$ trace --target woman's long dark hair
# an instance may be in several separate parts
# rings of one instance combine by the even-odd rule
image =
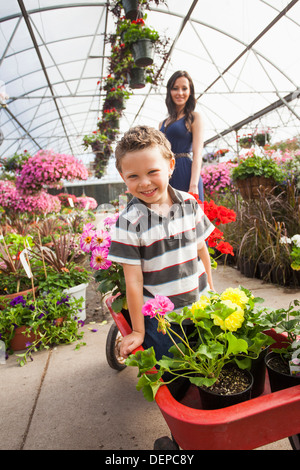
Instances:
[[[185,71],[178,70],[169,79],[167,85],[167,91],[166,100],[165,100],[169,115],[169,121],[166,127],[167,127],[177,119],[177,114],[176,107],[172,99],[171,95],[171,91],[174,85],[176,80],[181,77],[184,77],[188,79],[190,88],[190,95],[184,109],[185,121],[187,126],[190,130],[192,122],[194,120],[192,112],[193,112],[196,106],[196,101],[195,96],[194,85],[192,80],[189,74]]]

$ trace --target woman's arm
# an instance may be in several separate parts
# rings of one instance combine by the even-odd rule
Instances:
[[[144,319],[142,312],[143,300],[143,276],[141,266],[125,264],[123,265],[126,287],[126,298],[132,325],[132,333],[122,339],[120,350],[120,354],[125,358],[135,349],[143,343],[145,334]]]
[[[194,120],[192,124],[192,135],[193,139],[192,143],[193,159],[191,173],[191,177],[189,191],[195,194],[198,194],[198,184],[201,170],[202,162],[203,140],[203,124],[201,116],[198,112],[193,112]]]

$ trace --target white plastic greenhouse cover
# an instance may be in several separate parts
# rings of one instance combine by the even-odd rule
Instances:
[[[162,34],[170,38],[168,59],[164,62],[157,57],[155,61],[161,72],[162,83],[156,88],[149,85],[140,90],[135,90],[127,103],[124,117],[121,122],[121,133],[133,125],[144,124],[156,127],[166,114],[165,97],[167,80],[175,70],[187,70],[193,79],[198,100],[197,109],[202,115],[205,127],[205,150],[220,148],[236,149],[236,130],[242,135],[267,126],[272,130],[272,143],[299,135],[300,119],[299,87],[300,75],[300,2],[296,0],[168,0],[157,8],[153,1],[146,23]],[[104,43],[105,34],[115,33],[115,18],[109,10],[111,2],[62,0],[0,0],[0,92],[8,94],[7,106],[0,109],[0,158],[26,149],[32,156],[40,149],[51,149],[60,153],[73,154],[87,164],[94,155],[83,150],[82,137],[96,129],[97,119],[101,114],[104,94],[100,92],[98,81],[107,75],[107,58],[110,54],[110,44]],[[109,178],[115,174],[113,160],[109,167]]]

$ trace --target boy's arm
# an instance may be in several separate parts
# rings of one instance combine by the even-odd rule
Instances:
[[[210,257],[205,241],[203,241],[198,244],[197,251],[198,249],[198,255],[202,261],[204,266],[205,271],[207,275],[208,284],[209,284],[211,290],[215,290],[214,289],[212,278],[211,264]]]
[[[145,334],[144,317],[142,313],[143,299],[143,276],[141,266],[125,264],[123,265],[126,287],[126,298],[132,325],[132,333],[122,339],[120,350],[121,355],[125,358],[135,349],[143,343]]]

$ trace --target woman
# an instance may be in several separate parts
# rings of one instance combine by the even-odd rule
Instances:
[[[171,186],[177,189],[198,194],[200,200],[204,200],[203,182],[200,174],[202,161],[203,139],[203,127],[201,117],[199,113],[194,111],[196,104],[196,100],[194,94],[194,86],[191,78],[187,72],[183,71],[176,71],[170,78],[167,84],[167,89],[166,104],[169,115],[167,119],[160,123],[159,127],[160,131],[164,133],[171,144],[172,150],[176,159],[175,169],[170,180]]]

